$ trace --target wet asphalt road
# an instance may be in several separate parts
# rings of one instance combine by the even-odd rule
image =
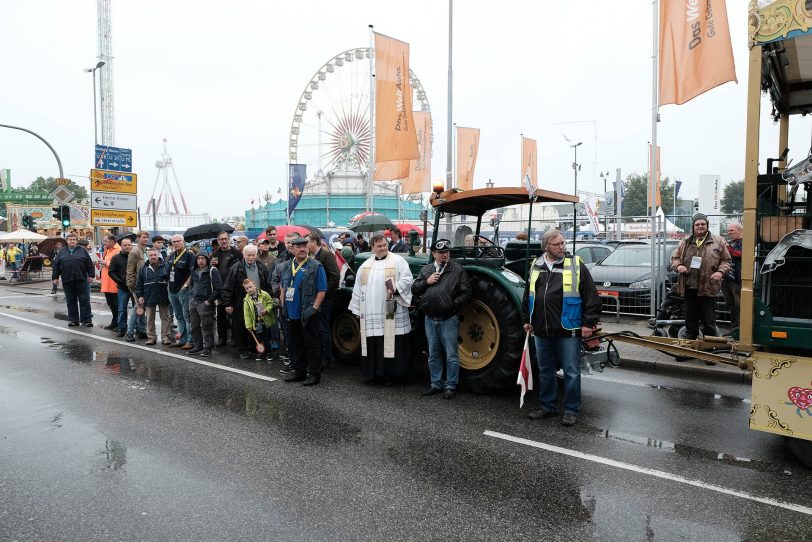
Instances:
[[[514,396],[485,397],[462,394],[452,401],[420,396],[421,382],[390,388],[364,386],[354,367],[341,365],[325,373],[322,385],[310,388],[278,381],[278,368],[217,355],[210,360],[260,376],[232,373],[120,342],[101,328],[66,328],[62,296],[43,296],[45,289],[1,286],[0,295],[0,540],[409,540],[420,539],[483,540],[803,540],[812,538],[812,472],[790,456],[779,437],[747,430],[749,387],[729,380],[708,381],[619,369],[583,379],[583,413],[576,428],[566,429],[556,420],[530,421]],[[95,298],[94,311],[107,312],[103,300]],[[106,323],[110,316],[98,314],[96,323]],[[515,437],[545,448],[505,439]]]

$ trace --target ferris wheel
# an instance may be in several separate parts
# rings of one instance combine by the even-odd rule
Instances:
[[[295,110],[289,136],[289,163],[306,164],[307,181],[315,181],[329,175],[340,174],[366,176],[369,166],[371,137],[370,108],[370,57],[373,53],[372,48],[355,48],[343,52],[331,58],[319,68],[304,88]],[[413,90],[413,109],[420,111],[430,111],[425,91],[415,73],[410,69],[410,80]]]

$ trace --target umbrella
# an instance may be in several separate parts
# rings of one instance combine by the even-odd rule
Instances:
[[[54,251],[56,247],[56,244],[59,240],[65,247],[66,241],[61,237],[49,237],[42,241],[37,243],[38,250],[40,254],[47,255],[51,255]]]
[[[314,232],[323,237],[325,237],[318,228],[307,225],[285,225],[276,227],[277,237],[281,242],[286,234],[293,232],[298,233],[302,236],[307,236],[310,232]],[[257,241],[261,241],[267,237],[264,231],[256,238]]]
[[[126,233],[119,235],[116,239],[117,243],[119,243],[125,239],[130,239],[134,244],[136,241],[137,236],[135,232],[128,232],[130,233]]]
[[[223,231],[230,233],[234,231],[233,227],[224,223],[210,223],[191,227],[183,233],[185,241],[190,242],[207,239],[215,239],[219,233]]]
[[[399,222],[394,224],[401,232],[404,236],[408,235],[411,230],[414,230],[421,236],[425,233],[421,227],[411,224],[412,223]]]
[[[349,229],[355,232],[370,232],[381,231],[394,228],[394,225],[388,218],[380,214],[375,213],[365,215],[350,223]]]
[[[26,229],[18,229],[18,230],[0,235],[0,242],[5,242],[26,243],[42,241],[48,237]]]

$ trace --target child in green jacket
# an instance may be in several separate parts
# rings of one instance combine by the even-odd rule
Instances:
[[[257,362],[266,359],[270,360],[270,328],[275,323],[273,307],[274,302],[270,294],[257,288],[255,283],[250,279],[245,279],[242,284],[247,294],[244,299],[243,306],[245,327],[249,333],[253,333],[257,340],[263,347],[263,352],[257,352],[256,357]]]

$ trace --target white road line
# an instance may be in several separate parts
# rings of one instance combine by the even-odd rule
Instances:
[[[119,346],[123,346],[144,351],[153,355],[160,355],[170,357],[220,370],[234,373],[269,382],[277,381],[279,379],[268,376],[252,372],[225,366],[190,357],[185,356],[148,347],[133,343],[98,336],[71,329],[67,329],[51,324],[9,314],[4,312],[0,312],[0,316],[2,316],[56,330],[60,332],[70,333],[95,340],[111,343]]]
[[[25,298],[30,299],[36,297],[53,297],[59,294],[23,294],[25,295],[8,296],[4,296],[0,297],[0,300],[5,299],[18,299]]]
[[[484,435],[525,445],[564,455],[630,471],[685,484],[760,503],[812,516],[812,508],[806,506],[754,495],[748,493],[711,484],[662,471],[639,466],[578,451],[501,433],[485,430]]]

